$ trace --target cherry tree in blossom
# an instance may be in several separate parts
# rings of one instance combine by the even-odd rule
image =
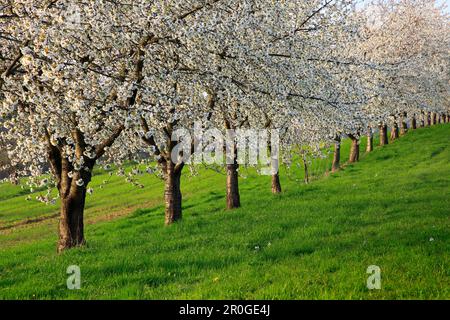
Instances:
[[[13,39],[20,41],[18,60],[12,74],[4,73],[2,93],[5,97],[1,107],[3,126],[7,131],[2,133],[6,140],[15,141],[8,146],[11,164],[21,167],[19,174],[29,176],[31,184],[55,184],[61,201],[58,251],[84,244],[83,216],[86,195],[94,166],[102,159],[120,157],[120,145],[116,150],[112,147],[124,129],[127,111],[136,99],[131,95],[123,101],[114,91],[118,83],[123,83],[122,79],[113,79],[95,71],[96,55],[106,55],[113,57],[115,53],[113,49],[99,48],[86,42],[90,37],[90,29],[80,24],[67,23],[66,15],[70,6],[64,2],[11,1],[9,7],[12,14],[20,17],[7,24],[5,29]],[[49,164],[53,179],[49,180],[39,178]],[[50,192],[40,200],[48,202],[55,201]],[[93,12],[85,12],[87,18]]]

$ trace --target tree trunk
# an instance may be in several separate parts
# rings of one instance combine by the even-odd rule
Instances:
[[[63,153],[63,148],[68,145],[64,142],[56,141],[56,145],[52,143],[50,132],[46,131],[47,153],[47,158],[52,174],[56,180],[57,187],[61,201],[59,226],[58,230],[59,236],[57,247],[58,252],[74,247],[80,246],[85,243],[84,234],[84,212],[87,189],[92,177],[92,172],[96,162],[104,153],[106,148],[110,147],[119,136],[125,127],[119,126],[108,138],[96,148],[95,157],[83,157],[86,150],[86,145],[83,132],[76,128],[72,129],[71,134],[75,144],[75,151],[76,159],[85,159],[82,168],[75,170],[74,165]],[[74,174],[69,176],[70,171]]]
[[[352,142],[349,159],[349,163],[354,163],[359,161],[360,146],[359,145],[359,139],[352,135],[349,135],[349,139],[350,138]]]
[[[398,125],[396,121],[394,121],[394,124],[391,131],[391,141],[393,141],[399,138],[399,129]]]
[[[278,194],[282,192],[282,190],[279,175],[279,158],[273,158],[272,155],[272,146],[273,145],[269,144],[269,152],[271,156],[272,184],[272,193],[274,194]]]
[[[279,173],[274,173],[276,174],[272,174],[272,193],[274,194],[278,194],[282,192],[279,176]]]
[[[435,112],[432,112],[431,115],[431,125],[436,125],[437,123],[437,116]]]
[[[367,139],[367,143],[366,152],[369,153],[373,151],[373,137],[372,130],[369,126],[368,130]]]
[[[177,221],[181,220],[182,216],[182,204],[181,183],[181,179],[182,165],[176,165],[169,159],[165,165],[165,224],[169,225]]]
[[[429,112],[427,112],[425,116],[426,120],[425,118],[425,124],[426,126],[430,126],[431,124],[431,113]]]
[[[413,130],[417,129],[417,121],[415,115],[413,115],[411,119],[411,129]]]
[[[57,250],[59,252],[71,248],[81,246],[85,244],[84,233],[84,226],[83,219],[86,194],[86,186],[78,187],[74,181],[70,187],[70,193],[66,196],[60,189],[61,201],[59,229],[59,238]]]
[[[423,112],[422,112],[418,123],[418,127],[422,128],[425,127],[425,116]]]
[[[405,114],[407,113],[403,114],[400,120],[400,126],[401,124],[400,131],[400,136],[404,136],[407,132],[408,128],[405,118],[407,115]]]
[[[87,186],[91,180],[91,174],[95,161],[89,161],[84,169],[75,172],[73,177],[69,177],[69,172],[74,172],[72,163],[66,158],[62,156],[59,149],[50,145],[48,148],[48,159],[53,173],[57,181],[57,187],[61,201],[59,226],[58,231],[59,237],[57,247],[57,252],[59,253],[67,249],[81,246],[85,244],[84,233],[84,212],[86,196],[86,190]],[[82,180],[82,184],[80,186],[78,180]]]
[[[307,160],[305,155],[302,156],[303,161],[304,171],[304,180],[305,184],[309,184],[309,172]]]
[[[385,124],[381,124],[379,129],[380,131],[380,146],[388,145],[389,141],[388,142],[387,125]]]
[[[233,164],[227,164],[227,192],[226,196],[227,204],[227,209],[230,210],[241,207],[240,201],[239,186],[238,175],[238,171],[239,165],[235,159]]]
[[[341,138],[337,136],[334,148],[334,153],[332,167],[332,171],[333,173],[337,172],[340,168],[340,154],[341,142]]]

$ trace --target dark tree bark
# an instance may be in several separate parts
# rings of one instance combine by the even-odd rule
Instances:
[[[271,189],[273,194],[278,194],[282,192],[282,190],[279,175],[279,159],[277,158],[272,158],[272,150],[273,152],[272,146],[270,141],[269,146],[269,151],[271,158],[271,171],[272,169]],[[266,128],[270,127],[266,124]]]
[[[106,140],[95,148],[95,154],[94,158],[88,158],[83,156],[86,149],[86,145],[83,133],[77,129],[73,129],[72,136],[74,142],[75,154],[78,159],[84,158],[85,161],[81,170],[74,170],[74,166],[67,158],[63,156],[63,147],[68,145],[65,140],[58,140],[56,144],[51,143],[50,132],[46,131],[47,153],[47,157],[52,173],[55,178],[61,201],[59,228],[58,227],[59,237],[57,248],[58,252],[85,244],[84,231],[84,212],[87,187],[91,180],[92,172],[96,162],[105,152],[106,148],[110,147],[119,136],[125,127],[119,126]],[[68,173],[72,173],[70,177]]]
[[[418,129],[417,128],[417,122],[415,114],[414,114],[411,119],[411,123],[410,126],[412,130]]]
[[[339,135],[335,138],[334,151],[332,167],[332,173],[338,172],[340,168],[340,164],[341,146],[341,138]]]
[[[351,140],[351,147],[349,159],[349,163],[354,163],[359,161],[359,156],[360,150],[359,139],[358,139],[353,135],[348,135]]]
[[[387,125],[385,124],[380,124],[379,130],[380,132],[380,146],[388,145],[389,141],[388,140],[388,134]]]
[[[91,179],[91,172],[95,162],[94,160],[88,160],[85,165],[87,170],[75,171],[71,162],[66,158],[62,156],[62,150],[61,146],[54,146],[50,141],[50,134],[47,134],[47,158],[49,162],[52,173],[55,178],[57,183],[57,187],[61,201],[60,212],[59,226],[58,230],[59,238],[57,246],[57,253],[75,247],[85,245],[84,232],[84,212],[86,193],[86,187]],[[74,130],[73,136],[76,143],[75,148],[78,159],[82,156],[85,149],[84,139],[80,131]],[[72,172],[73,176],[69,176],[69,172]],[[79,180],[83,182],[80,185]]]
[[[279,176],[279,173],[274,173],[276,174],[272,174],[272,193],[274,194],[278,194],[282,192]]]
[[[84,231],[84,212],[87,187],[91,180],[92,172],[96,160],[87,160],[83,169],[79,171],[74,171],[73,165],[66,158],[61,156],[61,150],[56,147],[49,147],[48,157],[53,174],[56,178],[57,182],[57,187],[61,201],[59,226],[58,230],[59,236],[57,251],[61,252],[67,249],[81,246],[85,244]],[[84,139],[78,131],[77,136],[78,141],[76,149],[78,159],[85,149]],[[73,177],[69,177],[69,172],[73,173]],[[78,181],[83,181],[79,186]],[[99,148],[99,153],[103,151]]]
[[[84,213],[86,194],[86,187],[84,186],[80,187],[75,184],[77,183],[73,183],[69,188],[70,190],[68,195],[65,195],[60,189],[61,199],[60,217],[59,226],[59,238],[57,251],[60,252],[67,249],[84,245],[85,244],[84,233]]]
[[[427,127],[431,125],[431,121],[432,121],[431,119],[432,117],[430,112],[427,112],[425,116],[425,126],[427,126]]]
[[[369,153],[373,151],[373,135],[372,130],[369,126],[368,128],[367,139],[367,143],[366,152]]]
[[[235,158],[234,164],[227,164],[226,169],[227,167],[227,184],[226,188],[227,194],[226,192],[227,209],[230,210],[241,207],[239,190],[238,171],[239,165]]]
[[[59,238],[57,246],[57,252],[61,252],[67,249],[84,245],[85,244],[84,233],[84,213],[86,193],[86,188],[90,181],[92,169],[96,160],[88,160],[83,170],[79,171],[75,171],[71,162],[66,158],[62,156],[62,148],[54,146],[50,143],[48,134],[47,156],[53,176],[55,177],[57,183],[57,187],[61,201],[60,212],[59,226],[58,230]],[[80,132],[76,132],[75,137],[79,140],[76,146],[76,151],[77,157],[83,154],[85,148],[84,141]],[[73,176],[69,177],[69,172],[72,172]],[[78,183],[79,179],[82,183]]]
[[[168,151],[164,152],[161,152],[153,137],[149,138],[142,138],[145,143],[155,148],[155,155],[159,156],[158,163],[163,172],[164,176],[165,190],[164,189],[165,212],[165,225],[170,225],[182,219],[182,204],[181,181],[181,177],[184,166],[184,161],[176,164],[172,161],[171,155],[176,143],[169,138],[167,139]],[[147,133],[149,129],[145,119],[141,119],[141,125]],[[171,137],[173,127],[171,125],[167,125],[166,130],[168,137]]]
[[[232,210],[241,207],[239,185],[239,172],[238,174],[239,167],[237,149],[236,141],[234,136],[229,136],[228,138],[233,145],[227,146],[231,150],[226,150],[226,162],[227,160],[226,169],[227,174],[226,187],[226,204],[228,210]],[[228,118],[225,117],[225,129],[229,130],[233,128]],[[244,124],[244,120],[240,127]],[[230,151],[230,154],[227,152]]]
[[[393,141],[399,138],[399,129],[398,124],[396,120],[395,118],[393,126],[391,130],[391,134],[390,138],[392,142]]]
[[[182,204],[181,181],[181,175],[183,167],[183,164],[176,165],[170,160],[165,162],[163,166],[165,171],[165,191],[164,195],[165,199],[165,224],[169,225],[182,219]]]
[[[182,203],[181,180],[182,171],[185,164],[184,156],[181,151],[177,159],[178,163],[174,163],[172,157],[172,153],[178,142],[172,140],[172,135],[176,122],[172,122],[167,124],[164,129],[166,136],[166,140],[167,150],[163,151],[160,150],[153,136],[147,137],[146,136],[142,137],[143,141],[148,145],[154,148],[154,154],[159,157],[158,163],[163,172],[165,185],[164,195],[165,205],[165,225],[170,225],[182,219]],[[141,126],[146,133],[150,131],[147,121],[144,118],[140,118]],[[194,148],[193,144],[190,148]],[[195,150],[191,149],[191,153]]]
[[[437,123],[437,114],[434,112],[432,112],[431,115],[431,125],[436,125]]]
[[[178,142],[172,140],[173,129],[177,122],[167,123],[164,129],[166,135],[166,139],[167,150],[161,151],[153,136],[148,137],[144,135],[142,139],[146,144],[154,148],[154,155],[159,157],[158,164],[164,173],[165,191],[164,189],[165,211],[165,225],[170,225],[182,219],[182,203],[181,180],[182,171],[184,167],[185,163],[183,158],[183,154],[178,154],[181,158],[179,163],[174,163],[172,160],[172,153]],[[151,131],[145,118],[141,117],[140,122],[142,128],[146,133]],[[192,143],[191,152],[194,152],[195,147]]]

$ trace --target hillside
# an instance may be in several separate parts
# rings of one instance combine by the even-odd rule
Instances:
[[[26,202],[27,191],[8,184],[0,184],[0,298],[63,299],[129,298],[148,299],[327,299],[450,299],[450,125],[439,125],[411,132],[397,141],[362,157],[360,163],[347,166],[337,174],[324,176],[308,185],[301,184],[301,173],[294,171],[295,178],[282,172],[283,195],[273,196],[270,192],[270,177],[262,177],[249,170],[247,179],[241,179],[242,208],[231,212],[225,210],[225,176],[212,171],[200,172],[199,176],[183,179],[184,221],[169,227],[163,227],[163,185],[157,178],[147,175],[139,178],[146,188],[140,190],[124,182],[122,178],[98,172],[93,181],[95,192],[88,200],[86,214],[86,248],[70,250],[58,256],[55,251],[57,206],[46,206],[36,202]],[[82,290],[72,291],[66,288],[66,268],[70,265],[80,265],[82,276]],[[370,264],[380,266],[382,273],[382,289],[370,291],[366,288],[367,268]],[[324,171],[329,162],[316,163],[317,171]],[[344,162],[349,148],[347,143],[343,149]],[[103,189],[98,188],[104,180],[109,180]]]

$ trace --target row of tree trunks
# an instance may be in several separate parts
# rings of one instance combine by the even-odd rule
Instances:
[[[172,162],[166,169],[166,187],[165,191],[166,211],[166,224],[170,224],[182,218],[182,210],[181,206],[182,198],[180,186],[181,171],[177,172]],[[230,210],[241,207],[239,189],[239,172],[238,174],[239,165],[236,160],[237,156],[235,153],[234,163],[226,165],[227,172],[226,195],[227,209]],[[402,115],[400,123],[400,128],[395,120],[390,139],[394,140],[407,133],[408,127],[405,119],[406,115]],[[360,143],[359,139],[352,135],[348,135],[352,142],[349,160],[350,164],[359,161],[360,149]],[[332,168],[332,172],[337,172],[340,167],[340,159],[341,139],[338,135],[335,142]],[[272,186],[272,193],[277,194],[282,192],[279,173],[274,171],[271,178]],[[380,126],[380,146],[388,145],[388,132],[386,123]],[[367,137],[368,142],[366,152],[373,152],[373,136],[371,128],[369,128]],[[305,183],[309,183],[309,170],[306,158],[303,156],[303,164],[305,175]],[[434,113],[427,115],[428,120],[421,123],[433,124],[437,123],[437,115]],[[417,120],[414,115],[411,119],[411,129],[417,129]],[[445,115],[440,118],[442,122],[449,121]]]
[[[423,120],[421,120],[421,126],[429,126],[439,124],[448,123],[450,120],[450,115],[448,114],[439,114],[435,112],[426,112],[428,113],[423,113]]]
[[[91,179],[92,164],[85,172],[78,174],[83,181],[83,185],[78,185],[76,178],[68,178],[68,174],[72,169],[67,161],[61,157],[56,147],[50,147],[49,156],[49,161],[58,181],[58,189],[61,200],[59,231],[58,252],[74,247],[85,245],[84,230],[84,214],[87,186]],[[182,207],[181,176],[183,165],[177,165],[169,160],[163,166],[165,178],[165,222],[167,226],[182,219]],[[226,165],[227,173],[227,186],[226,191],[227,209],[235,209],[241,206],[240,202],[237,155],[235,155],[234,163]],[[421,120],[421,125],[432,125],[449,122],[449,115],[444,114],[439,116],[435,113],[427,113],[424,120]],[[359,139],[352,135],[348,135],[352,142],[349,160],[352,163],[359,161],[360,148]],[[339,135],[335,141],[332,172],[337,172],[340,167],[341,139]],[[272,174],[272,191],[275,195],[282,192],[278,171]],[[383,123],[380,127],[380,146],[388,144],[387,125]],[[373,134],[369,127],[368,135],[367,152],[373,151]],[[399,137],[399,125],[395,122],[390,138],[394,140]],[[305,183],[309,183],[308,165],[305,157],[303,157],[303,163],[305,174]],[[402,116],[401,121],[400,134],[404,135],[407,131],[407,124]],[[414,115],[411,119],[411,128],[416,129],[418,124]]]
[[[440,114],[439,117],[439,123],[444,124],[449,122],[449,115],[448,115],[444,113],[442,114]]]
[[[166,187],[165,191],[166,211],[166,224],[170,224],[181,219],[182,215],[182,210],[181,206],[182,198],[180,186],[181,171],[175,170],[175,165],[170,162],[166,169]],[[235,153],[234,163],[226,165],[227,172],[226,195],[227,209],[234,209],[241,207],[239,189],[239,172],[238,174],[239,165],[237,162],[237,156]],[[349,160],[350,164],[359,161],[360,147],[359,140],[352,135],[348,135],[352,142]],[[394,140],[398,138],[400,134],[402,135],[406,134],[408,128],[404,117],[401,117],[401,124],[400,131],[396,121],[391,132],[391,139]],[[340,167],[340,156],[341,140],[338,136],[336,140],[332,168],[332,172],[338,171]],[[272,174],[272,193],[277,194],[282,192],[279,173],[277,171]],[[388,144],[387,126],[383,123],[380,127],[380,146]],[[368,137],[367,152],[373,151],[373,134],[369,127]],[[308,163],[303,156],[303,165],[305,173],[305,183],[309,183]],[[428,123],[436,123],[436,114],[429,114],[428,119]],[[414,115],[411,120],[411,128],[416,129],[418,124]],[[444,116],[441,121],[445,121]]]

